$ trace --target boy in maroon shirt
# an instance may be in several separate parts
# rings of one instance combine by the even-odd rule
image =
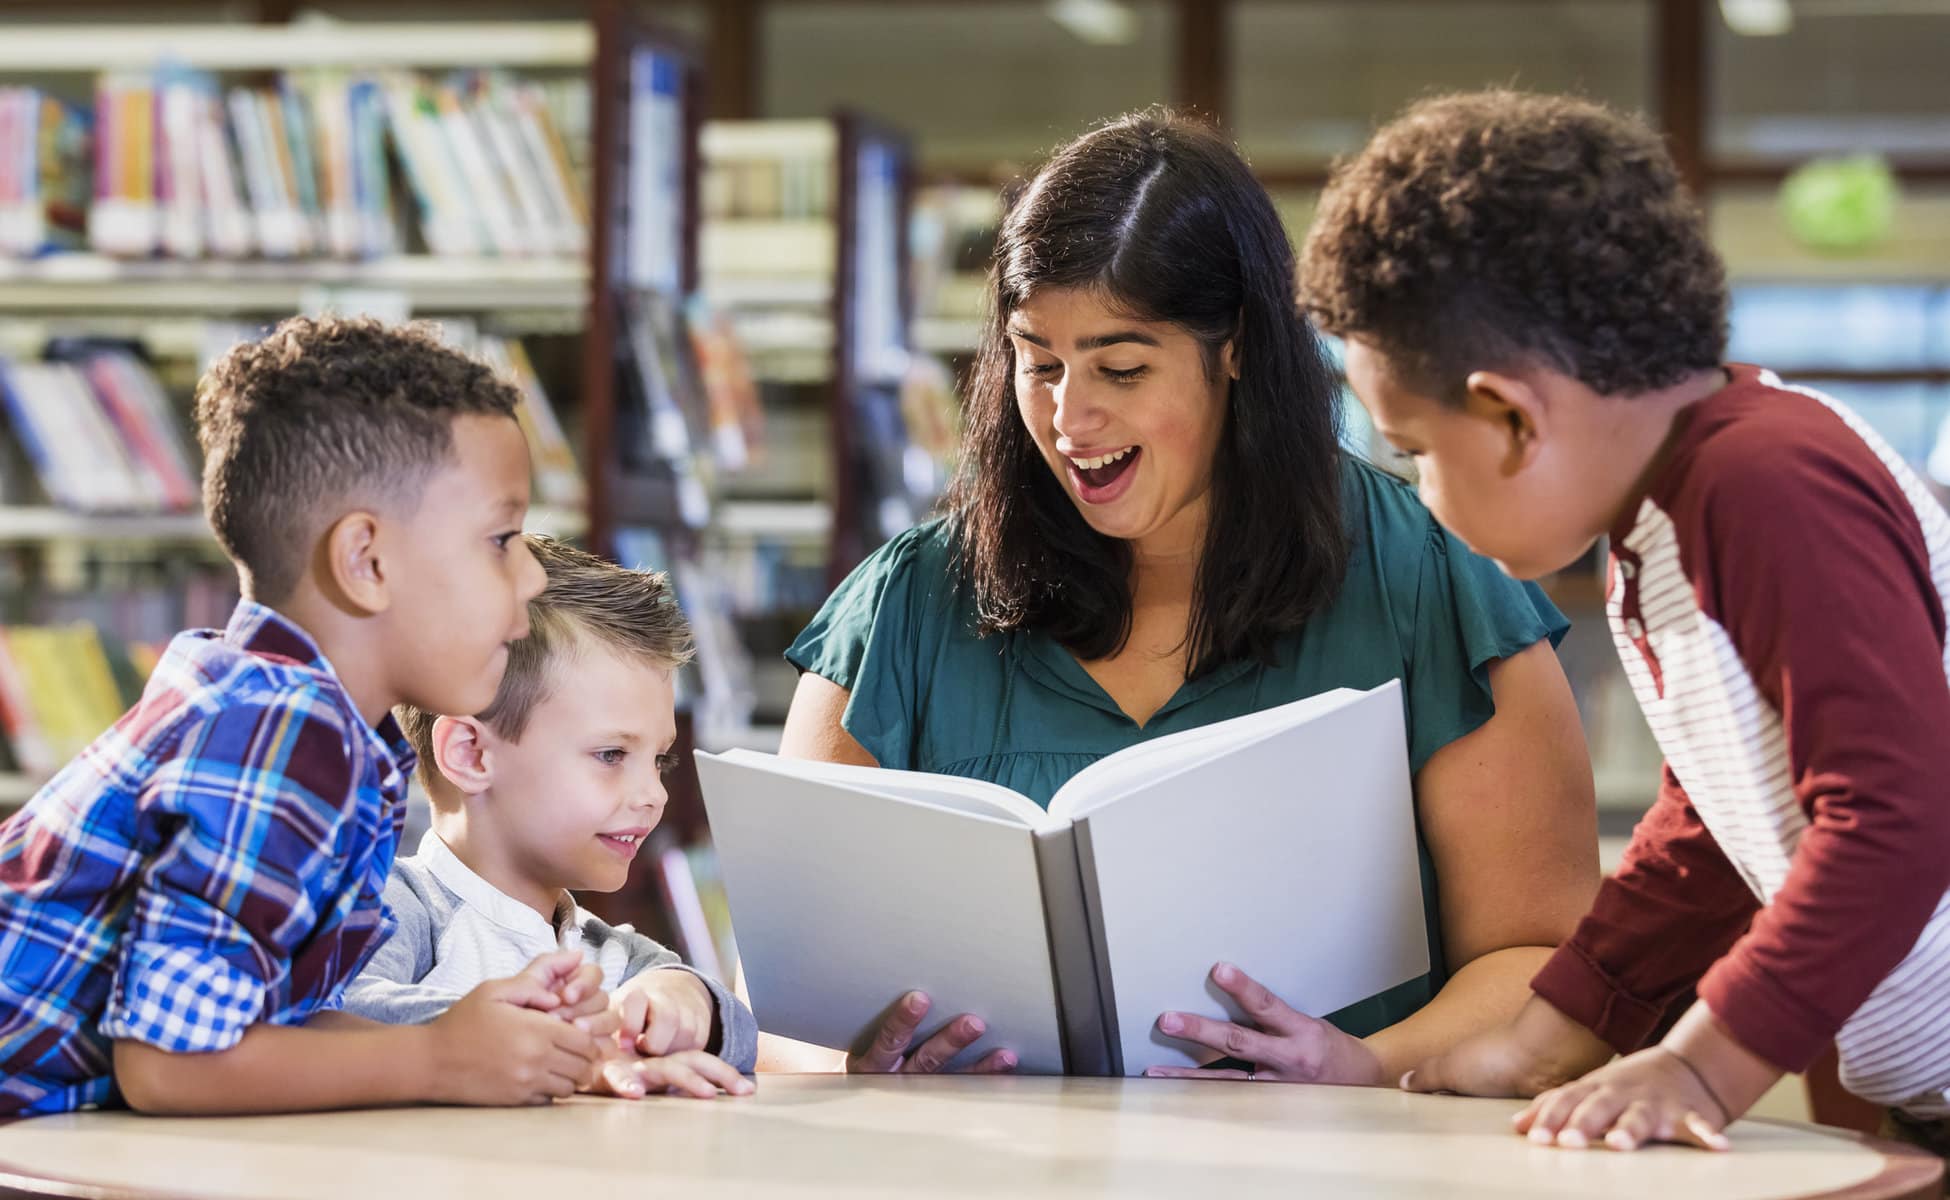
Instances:
[[[1426,100],[1386,127],[1331,180],[1305,250],[1301,292],[1322,326],[1346,339],[1348,378],[1386,439],[1415,460],[1426,505],[1469,545],[1525,579],[1563,568],[1608,533],[1612,558],[1606,608],[1623,666],[1668,760],[1657,800],[1589,915],[1533,982],[1534,996],[1512,1021],[1416,1068],[1401,1082],[1410,1089],[1537,1097],[1515,1121],[1537,1143],[1630,1149],[1654,1140],[1724,1148],[1724,1129],[1778,1079],[1837,1043],[1846,1087],[1890,1108],[1902,1131],[1931,1142],[1950,1110],[1950,663],[1944,633],[1950,586],[1950,519],[1889,447],[1841,404],[1724,358],[1727,300],[1723,269],[1658,137],[1642,124],[1580,100],[1496,91]],[[1691,986],[1699,996],[1658,1043],[1646,1045],[1666,1009]]]

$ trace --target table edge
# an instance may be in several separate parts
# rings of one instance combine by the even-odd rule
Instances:
[[[1748,1118],[1751,1123],[1794,1129],[1813,1129],[1837,1139],[1857,1144],[1879,1155],[1883,1164],[1873,1177],[1841,1189],[1799,1195],[1784,1200],[1938,1200],[1945,1195],[1945,1160],[1920,1148],[1837,1127],[1771,1118]],[[152,1189],[133,1190],[115,1186],[93,1184],[64,1177],[27,1172],[0,1158],[0,1200],[200,1200],[190,1193]],[[0,1116],[0,1128],[35,1118],[18,1116]]]

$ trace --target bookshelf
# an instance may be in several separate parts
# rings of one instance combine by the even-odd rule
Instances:
[[[735,724],[722,735],[725,742],[767,736],[783,714],[794,680],[778,653],[828,589],[884,539],[927,516],[946,474],[932,456],[916,455],[903,407],[914,365],[908,229],[913,199],[912,145],[902,132],[864,114],[842,112],[824,120],[709,122],[702,131],[704,213],[700,254],[704,293],[731,321],[761,383],[765,432],[752,469],[724,480],[725,510],[708,534],[707,549],[733,587],[731,603],[753,662],[755,727]]]
[[[591,533],[585,485],[567,439],[583,434],[579,404],[561,421],[548,400],[578,398],[584,379],[563,346],[583,337],[595,270],[586,242],[588,89],[603,21],[250,25],[88,23],[7,27],[0,39],[0,140],[0,256],[0,639],[11,680],[0,680],[0,814],[20,804],[73,747],[119,711],[169,631],[223,622],[235,585],[198,507],[187,416],[189,386],[214,354],[293,312],[339,311],[440,320],[450,339],[511,375],[529,398],[522,413],[538,469],[528,529],[573,538]],[[131,432],[122,385],[104,385],[92,372],[105,355],[144,402],[145,439]],[[249,142],[268,112],[272,140]]]

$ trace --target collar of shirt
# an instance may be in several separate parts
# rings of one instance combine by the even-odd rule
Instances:
[[[231,647],[257,657],[279,661],[326,677],[333,689],[345,696],[350,711],[356,715],[358,709],[337,673],[309,633],[274,608],[243,598],[237,605],[219,639]],[[404,798],[407,782],[417,765],[417,755],[390,711],[377,726],[367,726],[362,718],[357,723],[368,732],[368,743],[377,756],[380,787],[388,797]]]
[[[531,944],[568,947],[581,941],[577,906],[567,890],[558,893],[553,921],[545,921],[537,912],[489,883],[459,858],[433,830],[428,830],[419,843],[417,857],[437,879],[465,904],[493,922]]]

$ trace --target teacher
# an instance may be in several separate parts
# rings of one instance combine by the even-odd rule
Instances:
[[[943,518],[898,535],[852,572],[786,654],[802,672],[781,747],[790,756],[984,778],[1045,803],[1080,768],[1134,743],[1345,687],[1363,689],[1402,679],[1432,963],[1430,974],[1319,1020],[1298,1013],[1227,964],[1212,971],[1251,1023],[1161,1013],[1161,1032],[1241,1062],[1167,1074],[1391,1085],[1413,1064],[1513,1015],[1550,950],[1570,934],[1597,889],[1592,779],[1578,716],[1552,645],[1568,625],[1541,593],[1511,580],[1441,530],[1406,486],[1342,449],[1340,385],[1294,301],[1294,252],[1267,193],[1220,135],[1156,109],[1124,117],[1073,141],[1041,169],[1002,224],[991,274],[992,300],[967,401],[965,445]],[[890,998],[874,1045],[846,1060],[851,1071],[938,1071],[986,1032],[978,1013],[930,1023],[923,994]],[[1235,856],[1241,871],[1281,871],[1281,847],[1255,841],[1253,829],[1210,827],[1190,794],[1182,798],[1185,854]],[[1238,913],[1240,922],[1336,920],[1336,913]],[[980,1057],[975,1070],[1010,1070],[1007,1046]],[[1307,763],[1294,762],[1295,795],[1331,804],[1306,788]]]

